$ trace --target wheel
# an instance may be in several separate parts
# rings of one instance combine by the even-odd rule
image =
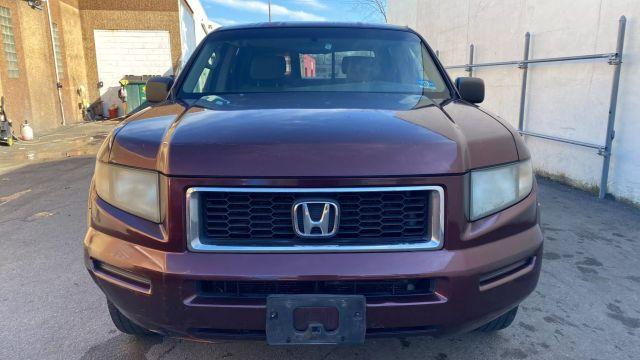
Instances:
[[[516,316],[518,309],[517,305],[515,308],[486,324],[477,329],[477,331],[484,332],[492,332],[501,330],[506,328],[510,326],[513,322]]]
[[[134,335],[139,336],[157,336],[157,334],[150,331],[134,323],[122,314],[111,302],[107,302],[108,306],[109,313],[113,323],[118,330],[126,334]]]

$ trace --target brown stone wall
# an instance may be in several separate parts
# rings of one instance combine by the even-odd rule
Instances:
[[[64,2],[60,1],[61,33],[64,40],[64,48],[63,52],[65,64],[65,78],[64,85],[65,95],[69,100],[69,106],[64,108],[68,114],[67,122],[77,122],[82,121],[82,115],[81,108],[82,98],[80,88],[84,87],[84,97],[88,99],[87,95],[88,86],[81,24],[80,13],[77,7]]]
[[[61,3],[64,3],[74,8],[79,9],[79,1],[77,0],[60,0]]]
[[[71,79],[77,76],[77,69],[72,66],[73,64],[69,62],[69,45],[65,35],[74,30],[73,25],[75,20],[78,26],[75,30],[81,32],[80,24],[79,11],[75,14],[68,12],[62,13],[62,8],[63,4],[68,10],[69,5],[58,0],[48,0],[48,3],[51,8],[51,22],[57,25],[62,59],[63,75],[59,80],[62,85],[61,94],[63,101],[66,124],[74,123],[80,120],[76,103],[76,90],[73,86]],[[49,48],[52,58],[52,63],[49,65],[52,67],[55,81],[55,65],[53,62],[53,49]],[[83,58],[77,61],[84,62]],[[51,47],[51,40],[49,44]]]
[[[81,120],[77,106],[76,83],[86,82],[79,12],[74,6],[74,0],[68,0],[63,3],[58,0],[49,0],[42,10],[33,9],[23,1],[0,0],[0,5],[9,8],[12,14],[13,26],[19,61],[19,79],[8,79],[6,62],[2,61],[0,65],[3,92],[6,97],[8,115],[14,123],[14,130],[18,133],[20,124],[25,120],[30,121],[36,132],[62,125],[62,119],[56,85],[56,75],[49,23],[46,6],[51,6],[52,20],[58,27],[64,73],[60,81],[63,85],[62,96],[67,123],[73,123]],[[0,50],[4,60],[4,48]]]
[[[21,30],[24,29],[20,20],[20,9],[26,6],[24,2],[19,2],[12,0],[0,0],[0,6],[10,9],[12,18],[12,23],[18,59],[19,75],[18,79],[8,78],[7,64],[3,46],[0,43],[0,77],[2,77],[2,92],[5,97],[6,109],[8,118],[13,121],[14,126],[14,130],[19,131],[20,124],[26,119],[32,121],[31,109],[31,105],[29,101],[29,88],[26,80],[27,76],[27,72],[25,62],[24,49],[22,43],[22,39],[23,35]]]
[[[55,71],[47,15],[47,11],[34,10],[27,6],[20,6],[20,24],[22,31],[21,38],[25,56],[26,80],[28,84],[32,113],[32,125],[36,131],[56,127],[62,124],[56,85]]]
[[[129,0],[125,1],[121,0],[77,0],[79,7],[84,10],[101,10],[112,11],[114,10],[136,12],[152,11],[167,12],[178,12],[179,8],[178,1],[174,0],[157,0],[153,1],[145,0]]]

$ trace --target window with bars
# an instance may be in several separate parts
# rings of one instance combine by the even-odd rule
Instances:
[[[4,7],[0,7],[0,28],[2,35],[2,40],[7,66],[9,78],[18,78],[19,76],[18,58],[16,49],[15,40],[11,18],[11,13],[10,9]]]
[[[57,24],[53,23],[52,25],[53,37],[54,54],[56,61],[56,70],[59,81],[60,80],[61,82],[64,74],[64,67],[63,63],[60,43],[59,36],[58,28]]]

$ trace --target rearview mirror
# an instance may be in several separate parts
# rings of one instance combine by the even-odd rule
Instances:
[[[170,90],[173,83],[173,78],[157,76],[149,78],[146,84],[146,97],[148,102],[153,103],[158,103],[163,101],[167,99]]]
[[[484,82],[482,79],[473,77],[461,77],[456,79],[455,83],[459,93],[462,99],[468,102],[476,104],[483,102],[485,95],[485,91]]]

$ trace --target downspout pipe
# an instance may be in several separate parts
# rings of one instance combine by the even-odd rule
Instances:
[[[62,122],[63,127],[66,125],[66,121],[61,90],[61,80],[58,73],[58,61],[56,55],[54,40],[53,26],[50,7],[50,1],[46,1],[47,13],[49,25],[50,38],[51,42],[51,47],[54,63],[54,70],[56,81],[56,87],[59,103],[59,107],[61,112]]]

